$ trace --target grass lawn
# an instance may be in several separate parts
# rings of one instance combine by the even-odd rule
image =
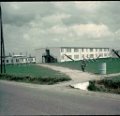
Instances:
[[[45,77],[49,77],[47,76],[51,77],[54,77],[58,75],[59,75],[63,76],[64,75],[60,73],[60,72],[52,70],[48,68],[46,68],[39,66],[32,64],[34,65],[30,64],[26,65],[22,64],[24,65],[6,65],[6,68],[7,74],[11,74],[23,76],[28,76],[26,75],[31,76],[33,76],[38,77],[40,76]]]
[[[87,64],[86,69],[87,72],[90,72],[94,73],[99,74],[99,67],[100,63],[105,62],[106,62],[107,69],[105,70],[107,70],[107,74],[118,73],[120,73],[120,59],[118,58],[100,58],[102,59],[98,59],[94,62],[91,60],[87,60]],[[70,61],[68,62],[56,63],[52,63],[52,65],[63,66],[64,67],[68,67],[72,69],[73,69],[81,70],[81,61]]]
[[[38,66],[34,64],[30,64],[24,65],[26,64],[23,64],[19,65],[6,65],[6,75],[0,75],[1,78],[0,79],[5,79],[9,80],[22,81],[28,82],[41,83],[45,84],[45,83],[49,84],[53,84],[58,82],[71,80],[68,76],[57,71],[52,70],[48,68],[43,68],[45,67]]]

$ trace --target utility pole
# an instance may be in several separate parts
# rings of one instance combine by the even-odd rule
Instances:
[[[1,2],[0,5],[0,23],[1,27],[0,25],[1,31],[1,74],[4,73],[6,73],[5,62],[5,50],[4,43],[3,32],[2,19],[2,13]]]

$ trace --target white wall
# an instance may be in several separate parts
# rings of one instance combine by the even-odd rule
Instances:
[[[82,56],[81,55],[81,49],[78,49],[78,52],[74,52],[74,48],[71,48],[71,52],[67,52],[67,49],[70,49],[68,48],[60,48],[64,50],[64,51],[60,53],[61,58],[61,62],[68,61],[73,61],[71,59],[67,58],[68,57],[63,54],[65,54],[69,56],[71,56],[72,59],[76,60],[80,60]],[[78,58],[75,58],[75,55],[79,55]],[[64,58],[65,59],[62,58],[63,56]]]
[[[25,63],[35,63],[36,62],[36,58],[33,57],[32,58],[30,58],[30,60],[27,57],[7,57],[5,58],[5,64],[25,64]],[[16,61],[17,58],[18,62]],[[1,63],[1,60],[0,60]],[[30,61],[31,60],[31,61]]]
[[[67,56],[71,55],[72,59],[76,60],[75,61],[79,60],[83,60],[83,55],[85,59],[90,59],[88,58],[92,59],[95,58],[93,59],[97,58],[101,53],[103,55],[99,57],[102,58],[106,58],[112,56],[110,54],[111,50],[110,49],[104,50],[106,48],[102,48],[102,50],[101,52],[100,50],[101,48],[93,48],[92,47],[93,51],[90,51],[90,48],[83,48],[85,50],[81,50],[83,49],[81,48],[77,48],[78,49],[79,49],[78,52],[74,52],[74,49],[76,48],[72,48],[68,47],[70,48],[65,47],[60,49],[63,49],[63,51],[61,51],[60,56],[61,54],[60,58],[61,56],[61,62],[70,61],[72,60],[68,58],[63,54],[69,55]],[[73,56],[78,55],[79,55],[79,58],[76,58]],[[71,52],[67,52],[67,49],[71,49]],[[91,57],[92,54],[93,57]]]

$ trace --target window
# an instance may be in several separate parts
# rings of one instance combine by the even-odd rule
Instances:
[[[64,52],[64,50],[65,49],[61,48],[61,52]]]
[[[84,58],[84,54],[83,53],[82,58]]]
[[[79,49],[75,48],[74,47],[74,52],[79,52]]]
[[[95,56],[92,54],[90,54],[90,58],[93,58]]]
[[[103,53],[101,53],[100,56],[103,57]]]
[[[88,53],[86,57],[89,58],[89,54]]]
[[[88,49],[86,49],[86,52],[88,52]]]
[[[102,47],[101,49],[98,50],[101,51],[102,51]]]
[[[16,62],[19,62],[19,59],[16,59]]]
[[[11,59],[12,64],[13,63],[13,59]]]
[[[104,56],[107,57],[107,53],[104,53]]]
[[[79,55],[74,55],[74,59],[79,59]]]
[[[61,59],[64,59],[64,55],[63,56],[62,54]]]
[[[82,48],[82,52],[84,52],[84,48]]]
[[[69,48],[68,47],[67,52],[71,52],[71,49]]]
[[[110,49],[106,49],[107,53],[109,50]]]
[[[7,63],[9,63],[9,60],[6,60]]]
[[[71,58],[72,58],[72,55],[67,55]]]
[[[93,50],[93,48],[90,48],[90,52],[94,51]]]

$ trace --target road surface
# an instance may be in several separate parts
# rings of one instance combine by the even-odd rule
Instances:
[[[0,81],[0,115],[65,115],[74,114],[72,115],[92,114],[94,115],[99,114],[103,114],[107,115],[111,114],[115,115],[120,114],[120,99],[112,99],[110,98],[91,95],[83,94],[77,90],[71,91],[59,89],[54,89],[54,86],[45,85],[35,86],[33,85],[35,84],[22,84],[15,82]]]

